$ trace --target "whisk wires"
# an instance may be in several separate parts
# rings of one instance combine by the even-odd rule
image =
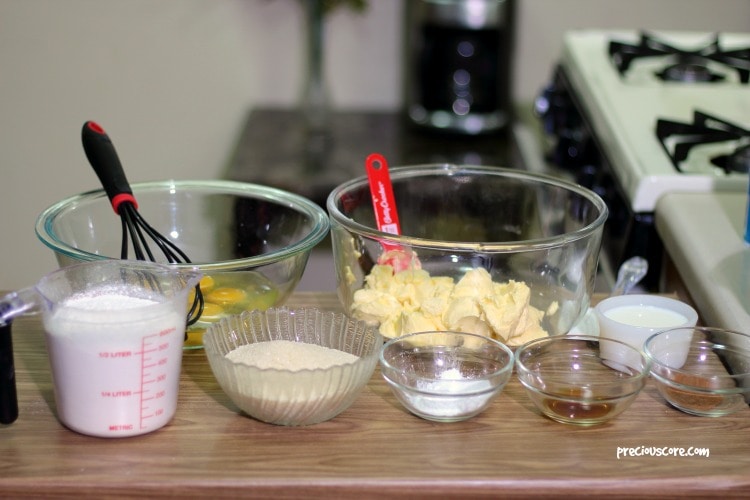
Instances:
[[[117,206],[122,225],[122,236],[121,259],[129,259],[129,246],[132,245],[135,258],[139,260],[157,260],[149,242],[155,244],[169,263],[190,263],[191,261],[185,253],[153,227],[142,217],[134,205],[130,202],[122,202]],[[203,311],[204,305],[204,299],[199,285],[195,286],[195,298],[188,313],[187,326],[191,325],[198,321]]]

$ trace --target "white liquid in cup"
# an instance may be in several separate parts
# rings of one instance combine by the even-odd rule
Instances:
[[[604,315],[614,321],[638,327],[657,328],[673,328],[683,324],[688,320],[685,316],[674,311],[654,306],[648,306],[626,305],[607,310]]]
[[[50,314],[43,316],[54,383],[58,418],[66,427],[83,434],[102,437],[125,437],[147,433],[162,427],[172,419],[176,409],[185,325],[185,311],[170,301],[159,302],[129,296],[125,294],[75,296],[63,302]],[[148,314],[140,314],[147,305]]]
[[[680,327],[692,327],[696,325],[698,318],[697,312],[688,304],[671,298],[654,295],[633,294],[610,297],[597,304],[595,310],[599,325],[599,337],[619,340],[641,351],[646,340],[652,335],[660,331]],[[604,358],[628,364],[634,362],[633,359],[622,362],[627,358],[633,358],[614,345],[610,346],[601,345],[601,353]],[[676,346],[672,357],[678,362],[684,363],[688,353],[685,346]]]

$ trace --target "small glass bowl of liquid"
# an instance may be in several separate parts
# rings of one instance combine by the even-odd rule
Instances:
[[[619,415],[631,405],[646,383],[649,373],[649,361],[639,350],[620,341],[585,335],[568,335],[544,338],[528,342],[516,350],[515,361],[517,376],[535,407],[544,415],[558,422],[579,425],[594,425],[603,423]]]

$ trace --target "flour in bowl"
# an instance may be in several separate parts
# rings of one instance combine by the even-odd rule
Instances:
[[[243,345],[226,354],[227,359],[256,367],[262,369],[272,369],[296,371],[307,369],[323,369],[338,365],[342,365],[352,363],[359,359],[356,355],[335,349],[313,344],[283,340],[274,340]]]

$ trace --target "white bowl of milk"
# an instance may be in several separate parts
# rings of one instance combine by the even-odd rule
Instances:
[[[663,330],[681,327],[694,327],[697,323],[698,315],[694,308],[684,302],[664,296],[640,294],[613,296],[605,299],[595,306],[594,310],[599,324],[599,333],[600,337],[618,340],[628,344],[642,351],[646,340],[652,335]],[[625,354],[609,353],[610,358],[616,361]],[[675,355],[675,361],[682,357],[682,364],[687,354],[687,345],[683,356]]]

